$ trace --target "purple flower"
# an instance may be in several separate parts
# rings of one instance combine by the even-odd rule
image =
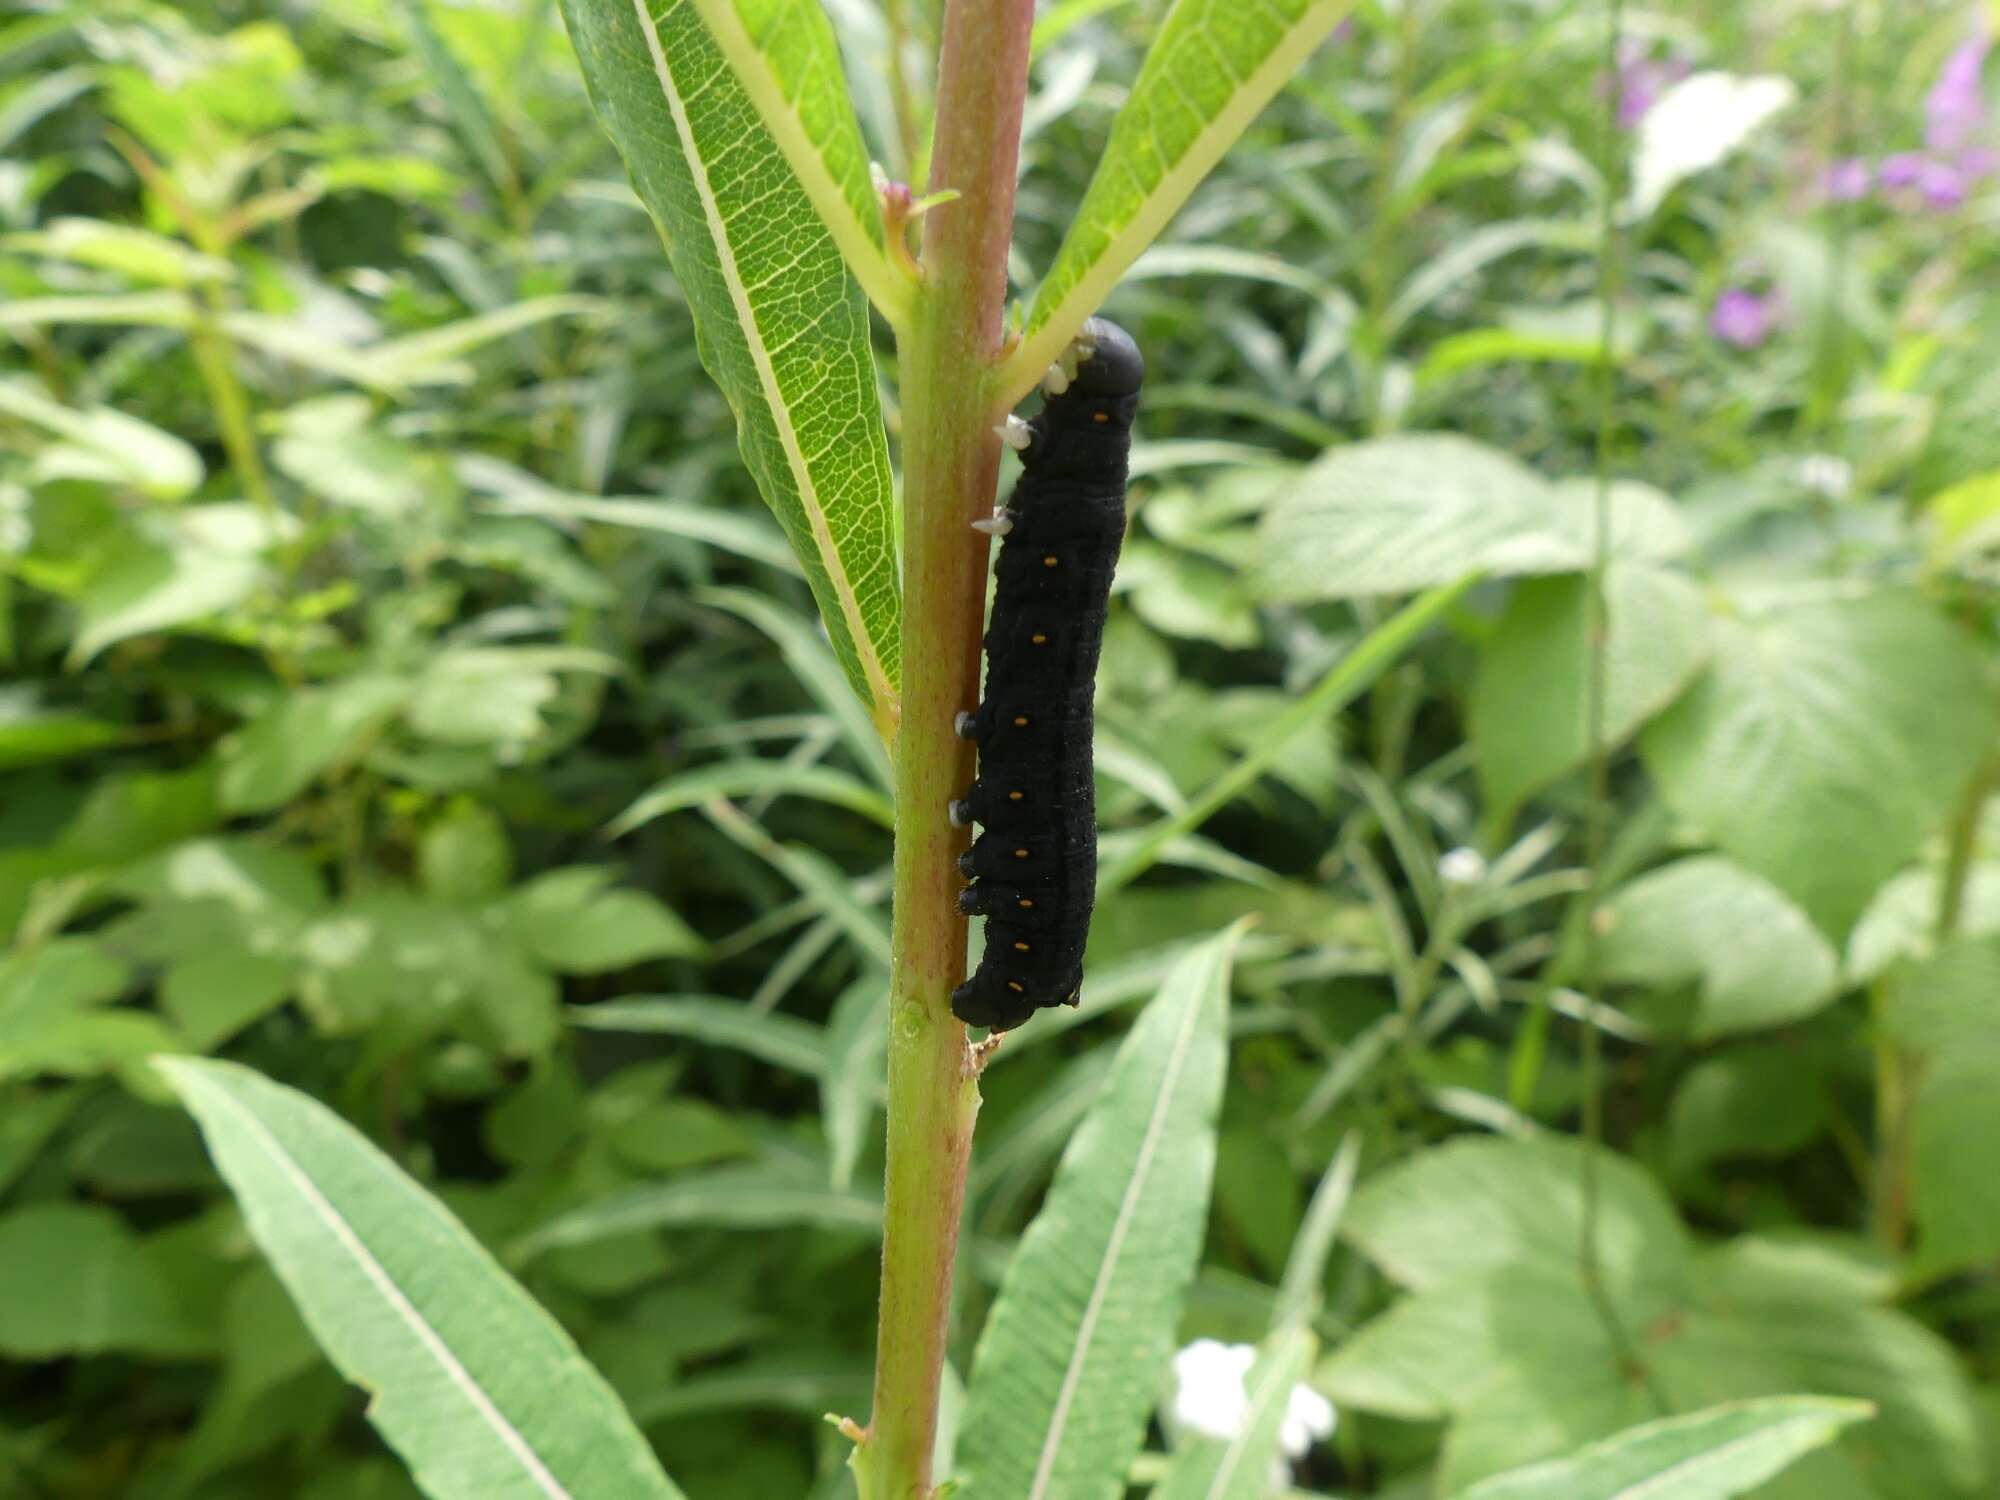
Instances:
[[[1710,333],[1719,340],[1739,349],[1751,349],[1759,346],[1767,340],[1779,320],[1776,298],[1741,288],[1729,288],[1720,293],[1713,306],[1709,322]]]
[[[1899,152],[1884,158],[1879,168],[1878,181],[1885,190],[1895,191],[1916,186],[1923,176],[1927,161],[1922,154],[1914,152]]]
[[[1933,151],[1948,152],[1966,146],[1985,124],[1986,112],[1980,77],[1993,38],[1984,28],[1964,41],[1950,54],[1926,99],[1926,143]]]
[[[1926,204],[1935,209],[1949,209],[1961,205],[1967,197],[1968,185],[1959,168],[1948,162],[1933,160],[1925,162],[1916,184]]]
[[[1690,74],[1691,65],[1687,60],[1676,57],[1661,59],[1651,57],[1643,43],[1628,40],[1620,48],[1616,79],[1600,81],[1600,95],[1606,88],[1615,87],[1617,94],[1617,122],[1621,128],[1632,129],[1640,122],[1667,89]]]
[[[1830,163],[1823,177],[1823,192],[1829,200],[1840,202],[1857,201],[1867,196],[1873,181],[1873,170],[1868,162],[1858,157],[1851,157]]]
[[[1959,153],[1956,163],[1958,169],[1969,184],[1978,182],[2000,171],[2000,153],[1990,148],[1981,146],[1969,146]]]

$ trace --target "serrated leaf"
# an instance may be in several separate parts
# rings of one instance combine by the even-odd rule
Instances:
[[[316,1102],[235,1064],[174,1057],[156,1064],[194,1116],[257,1241],[336,1368],[372,1393],[366,1414],[436,1500],[586,1500],[593,1496],[681,1498],[609,1388],[559,1327],[440,1204],[344,1122]]]
[[[885,739],[893,738],[898,692],[900,615],[889,467],[864,298],[808,197],[702,22],[694,0],[565,0],[563,10],[595,105],[658,227],[695,316],[699,354],[736,414],[743,457],[801,560],[841,667]]]
[[[1881,1415],[1772,1481],[1758,1500],[1959,1500],[1980,1492],[1983,1452],[1963,1375],[1948,1344],[1913,1319],[1870,1301],[1887,1287],[1793,1244],[1746,1236],[1711,1249],[1698,1249],[1658,1188],[1632,1163],[1607,1153],[1599,1158],[1597,1230],[1602,1276],[1594,1293],[1581,1275],[1581,1162],[1574,1146],[1486,1140],[1432,1147],[1362,1185],[1348,1214],[1348,1235],[1412,1292],[1364,1327],[1323,1362],[1313,1382],[1337,1402],[1411,1419],[1448,1421],[1438,1483],[1447,1494],[1514,1467],[1559,1455],[1656,1415],[1654,1398],[1633,1369],[1675,1410],[1802,1391],[1871,1401]],[[1621,1345],[1607,1328],[1607,1308],[1630,1342]]]
[[[1974,642],[1915,596],[1892,593],[1795,605],[1750,619],[1717,621],[1713,657],[1706,673],[1641,735],[1641,750],[1669,805],[1747,868],[1773,881],[1832,938],[1842,939],[1876,890],[1905,863],[1952,806],[1995,733],[1986,666]]]
[[[1832,946],[1799,909],[1770,883],[1719,856],[1696,856],[1656,869],[1620,888],[1606,907],[1600,957],[1604,978],[1666,987],[1699,983],[1700,990],[1691,1032],[1699,1040],[1790,1023],[1821,1009],[1836,997],[1839,964]]]
[[[1473,753],[1498,826],[1504,826],[1521,800],[1582,763],[1590,749],[1589,681],[1593,663],[1585,640],[1590,584],[1582,574],[1521,582],[1482,649],[1468,711]],[[1604,647],[1604,743],[1614,749],[1683,690],[1708,655],[1708,611],[1697,588],[1682,575],[1639,562],[1619,562],[1606,569],[1604,584],[1608,634]]]
[[[1046,1202],[1009,1263],[999,1296],[976,1349],[959,1449],[960,1465],[979,1494],[1031,1500],[1083,1500],[1122,1494],[1126,1467],[1138,1450],[1198,1257],[1214,1160],[1214,1131],[1226,1057],[1227,992],[1238,928],[1191,951],[1174,969],[1122,1044],[1103,1092],[1067,1148]]]
[[[1402,1283],[1422,1289],[1468,1275],[1521,1266],[1559,1276],[1574,1265],[1584,1210],[1580,1146],[1571,1142],[1522,1143],[1465,1138],[1428,1150],[1363,1184],[1348,1207],[1342,1232]],[[1672,1286],[1681,1279],[1681,1231],[1670,1201],[1636,1165],[1612,1152],[1598,1152],[1599,1259],[1606,1279]]]
[[[115,1351],[178,1358],[206,1353],[213,1336],[181,1301],[163,1269],[149,1261],[138,1238],[110,1208],[94,1204],[52,1202],[24,1205],[0,1217],[0,1263],[8,1268],[0,1283],[0,1352],[15,1361],[36,1362]]]
[[[702,941],[681,919],[647,892],[609,888],[617,872],[601,866],[575,866],[544,872],[511,892],[500,905],[507,930],[539,964],[562,973],[602,973],[662,957],[692,956],[702,951]]]
[[[1350,8],[1347,0],[1268,0],[1260,6],[1242,6],[1227,0],[1177,0],[1154,37],[1060,250],[1036,294],[1023,335],[1002,376],[1010,400],[1026,392],[1225,153]]]
[[[384,677],[356,677],[318,687],[296,689],[280,699],[259,718],[225,740],[219,751],[220,770],[218,792],[224,811],[237,814],[269,811],[291,802],[320,775],[351,760],[369,738],[383,726],[409,698],[412,686],[403,680]]]
[[[1731,1500],[1759,1485],[1804,1454],[1831,1441],[1843,1428],[1874,1415],[1869,1403],[1803,1396],[1787,1396],[1722,1405],[1634,1427],[1569,1457],[1494,1477],[1461,1492],[1455,1500]]]
[[[183,628],[232,608],[250,595],[266,575],[260,547],[267,538],[240,524],[246,516],[242,506],[225,503],[181,509],[158,517],[154,535],[126,534],[108,550],[76,600],[78,621],[69,656],[69,664],[79,668],[109,646],[132,637]]]
[[[1331,451],[1305,469],[1266,511],[1257,536],[1254,573],[1261,596],[1278,600],[1322,600],[1408,592],[1446,583],[1475,570],[1494,576],[1582,571],[1592,559],[1593,487],[1552,483],[1498,449],[1451,434],[1420,434],[1367,440]],[[1672,556],[1685,542],[1670,501],[1644,485],[1621,484],[1612,487],[1609,550],[1618,558]]]

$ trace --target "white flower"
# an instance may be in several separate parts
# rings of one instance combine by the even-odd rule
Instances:
[[[1174,1391],[1165,1415],[1165,1425],[1176,1436],[1196,1434],[1221,1441],[1237,1438],[1249,1421],[1251,1403],[1246,1381],[1258,1355],[1253,1346],[1200,1339],[1180,1350],[1172,1361]],[[1292,1389],[1279,1429],[1279,1444],[1283,1457],[1273,1456],[1268,1488],[1275,1493],[1285,1488],[1290,1480],[1289,1461],[1302,1458],[1313,1444],[1333,1433],[1337,1414],[1328,1399],[1302,1382]]]
[[[1794,478],[1801,488],[1830,500],[1843,499],[1852,489],[1852,466],[1844,460],[1834,455],[1820,453],[1805,456],[1798,460],[1794,470]]]
[[[1458,847],[1443,855],[1439,862],[1438,873],[1447,884],[1467,886],[1476,884],[1485,877],[1487,866],[1483,856],[1470,847]]]
[[[1336,1425],[1335,1407],[1320,1392],[1302,1383],[1293,1388],[1280,1429],[1280,1445],[1287,1456],[1295,1460],[1303,1457],[1313,1444],[1330,1436]]]
[[[1170,1423],[1183,1430],[1226,1441],[1237,1436],[1250,1413],[1246,1379],[1255,1359],[1255,1349],[1248,1345],[1227,1345],[1211,1339],[1198,1339],[1177,1353],[1172,1362],[1175,1389],[1169,1412]]]

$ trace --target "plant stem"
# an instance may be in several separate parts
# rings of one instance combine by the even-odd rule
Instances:
[[[1980,820],[1987,801],[2000,787],[2000,756],[1989,759],[1975,774],[1949,830],[1945,865],[1941,876],[1939,898],[1934,931],[1940,946],[1956,933],[1962,917],[1966,891],[1977,848]]]
[[[1009,236],[1032,21],[1032,0],[952,0],[944,21],[931,191],[960,194],[923,218],[924,287],[899,349],[904,419],[904,708],[896,754],[896,852],[888,1056],[888,1129],[882,1290],[872,1417],[853,1464],[863,1500],[928,1500],[953,1267],[978,1091],[964,1027],[949,1012],[949,992],[965,975],[966,925],[955,903],[961,880],[955,864],[968,839],[946,819],[946,804],[972,780],[972,750],[953,732],[954,715],[976,705],[987,550],[969,524],[991,509],[1000,456],[988,379],[1001,350]]]
[[[1879,1244],[1900,1254],[1910,1238],[1911,1153],[1913,1148],[1911,1112],[1921,1059],[1895,1039],[1889,1022],[1893,991],[1886,979],[1878,979],[1868,991],[1875,1030],[1876,1136],[1872,1213],[1873,1229]],[[1938,949],[1950,942],[1961,924],[1967,887],[1977,852],[1980,819],[1988,800],[2000,787],[2000,757],[1993,757],[1977,770],[1949,827],[1932,935]]]
[[[213,411],[229,464],[246,496],[266,518],[276,518],[278,507],[256,440],[255,422],[249,398],[235,370],[232,344],[222,328],[214,296],[204,287],[193,293],[190,347]]]

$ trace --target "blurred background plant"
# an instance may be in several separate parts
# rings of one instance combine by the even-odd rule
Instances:
[[[1412,0],[1360,6],[1107,305],[1152,363],[1101,689],[1100,801],[1108,869],[1250,756],[1258,775],[1101,906],[1084,1006],[1011,1037],[986,1078],[953,1364],[963,1372],[996,1276],[1127,1021],[1192,935],[1261,914],[1241,953],[1212,1221],[1185,1337],[1260,1338],[1314,1185],[1351,1129],[1368,1143],[1318,1323],[1337,1425],[1292,1473],[1315,1494],[1436,1494],[1670,1409],[1801,1389],[1872,1398],[1882,1414],[1757,1494],[1892,1500],[1991,1494],[2000,1411],[2000,1001],[1994,584],[2000,580],[2000,215],[1990,111],[1992,14],[1961,4],[1627,6],[1621,183],[1593,165],[1605,77],[1596,5]],[[698,364],[687,307],[588,104],[552,3],[98,1],[17,6],[0,44],[0,968],[0,1483],[19,1496],[388,1497],[415,1493],[260,1264],[195,1132],[142,1060],[161,1050],[227,1055],[329,1102],[447,1201],[573,1331],[692,1495],[842,1494],[844,1443],[818,1416],[867,1405],[888,890],[888,768]],[[1044,14],[1024,151],[1017,281],[1040,276],[1155,19],[1153,6],[1071,2]],[[1398,597],[1478,570],[1486,579],[1360,701],[1291,732],[1286,714]],[[1589,768],[1586,563],[1607,348],[1612,529],[1601,781]],[[835,0],[864,126],[897,174],[913,138],[868,0]],[[1596,1278],[1575,1263],[1575,1161],[1551,1145],[1597,1102],[1605,1141]],[[1597,821],[1610,920],[1594,944],[1575,930]],[[1618,232],[1609,345],[1598,256],[1605,197]]]

